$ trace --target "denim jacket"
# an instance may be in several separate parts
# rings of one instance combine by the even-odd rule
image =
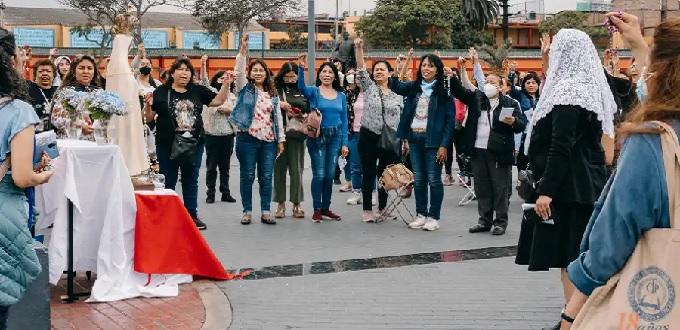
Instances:
[[[246,66],[246,57],[238,55],[236,59],[236,65],[235,69],[236,75],[236,87],[235,91],[239,94],[232,113],[231,114],[229,120],[240,131],[247,132],[251,126],[258,97],[259,90],[253,85],[247,83],[245,68]],[[272,97],[273,111],[272,110],[274,135],[280,143],[285,141],[285,132],[283,129],[283,119],[280,113],[280,104],[278,96]]]
[[[609,279],[622,270],[628,259],[632,254],[639,240],[646,231],[653,228],[670,228],[668,193],[660,138],[658,134],[633,134],[626,139],[618,165],[616,174],[611,177],[600,198],[595,205],[594,211],[583,237],[580,256],[568,266],[567,271],[570,279],[578,290],[587,295],[591,294],[596,288],[606,284]],[[679,126],[672,125],[677,130]]]
[[[451,148],[455,126],[455,104],[452,97],[440,99],[433,92],[431,102],[429,103],[427,123],[427,136],[426,147],[431,148]],[[404,106],[397,129],[397,136],[403,140],[408,140],[411,130],[411,126],[421,93],[420,86],[415,86],[415,82],[400,82],[398,78],[392,77],[389,81],[389,86],[392,91],[399,95],[405,96]],[[413,92],[417,87],[417,93]]]

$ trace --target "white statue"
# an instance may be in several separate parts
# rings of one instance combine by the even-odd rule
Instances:
[[[139,88],[128,61],[128,55],[133,38],[131,32],[136,24],[136,18],[129,14],[123,14],[116,18],[115,36],[111,55],[107,70],[106,90],[117,93],[129,106],[129,114],[125,116],[113,116],[111,123],[112,129],[109,135],[120,148],[122,154],[129,172],[130,176],[136,176],[149,169],[147,153],[139,94]]]

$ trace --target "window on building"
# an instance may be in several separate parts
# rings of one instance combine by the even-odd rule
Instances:
[[[271,23],[269,26],[270,31],[273,32],[287,32],[288,30],[288,24],[284,23]]]
[[[518,37],[519,37],[517,41],[519,46],[528,46],[529,44],[529,30],[527,29],[519,29]]]
[[[318,25],[317,28],[318,33],[330,34],[333,28],[332,26],[328,25]]]

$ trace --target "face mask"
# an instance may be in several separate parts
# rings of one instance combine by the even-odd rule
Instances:
[[[349,84],[353,84],[355,81],[355,76],[350,74],[351,75],[347,75],[346,79]]]
[[[487,97],[490,98],[495,98],[498,94],[498,87],[495,86],[490,84],[485,84],[484,88],[484,92]]]
[[[285,83],[285,86],[290,89],[294,89],[298,87],[296,86],[299,84],[295,83]]]
[[[143,67],[139,69],[140,73],[140,74],[145,75],[149,75],[151,72],[151,68],[149,67]]]

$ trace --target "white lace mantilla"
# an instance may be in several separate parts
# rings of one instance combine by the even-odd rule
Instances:
[[[527,133],[528,137],[525,142],[525,154],[528,154],[532,131],[537,122],[546,117],[557,105],[569,105],[581,107],[596,114],[598,119],[602,124],[603,133],[614,138],[614,115],[617,109],[614,97],[608,84],[597,52],[589,36],[581,31],[573,29],[562,29],[556,34],[550,49],[549,68],[540,99],[533,113]]]

